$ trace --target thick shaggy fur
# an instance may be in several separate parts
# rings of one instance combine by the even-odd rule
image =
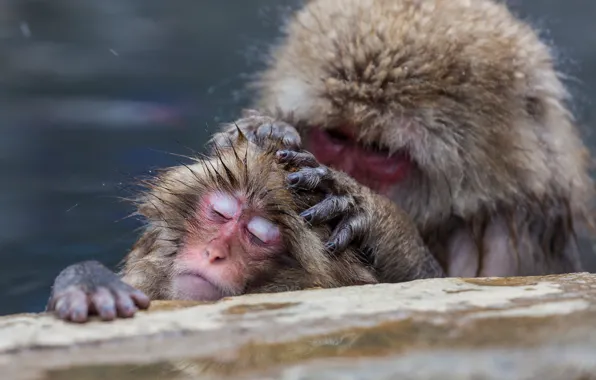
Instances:
[[[388,194],[414,218],[427,244],[452,275],[522,275],[576,271],[581,269],[575,243],[575,228],[591,205],[594,187],[588,174],[589,154],[579,137],[573,118],[565,104],[568,95],[555,70],[552,55],[530,26],[514,17],[502,2],[486,0],[311,0],[289,21],[283,41],[273,49],[270,64],[255,83],[260,95],[256,106],[295,121],[301,132],[313,127],[332,128],[346,124],[358,126],[363,145],[380,145],[392,151],[406,149],[420,170],[405,182],[394,187]]]

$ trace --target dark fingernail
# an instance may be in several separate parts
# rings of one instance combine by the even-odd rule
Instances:
[[[307,222],[311,222],[313,218],[313,213],[310,211],[305,211],[300,214],[300,216]]]
[[[72,320],[75,322],[84,322],[86,319],[86,314],[81,310],[75,310],[72,314]]]
[[[132,306],[125,309],[125,317],[129,318],[134,316],[138,309],[136,307]]]
[[[113,307],[107,306],[102,306],[100,309],[100,314],[105,315],[110,315],[114,313],[115,311]]]
[[[293,185],[297,184],[300,178],[300,175],[296,173],[292,173],[294,174],[291,174],[287,177],[288,181],[291,185]]]
[[[57,312],[60,319],[67,319],[67,318],[69,314],[69,310],[65,308],[61,308],[63,309],[59,309]]]
[[[328,242],[325,246],[325,248],[328,252],[333,253],[336,249],[337,248],[336,244],[332,242]]]
[[[289,152],[285,150],[281,150],[277,152],[277,156],[280,158],[287,158],[289,153],[287,153]]]

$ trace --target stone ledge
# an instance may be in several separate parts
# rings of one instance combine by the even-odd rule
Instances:
[[[596,275],[580,273],[556,276],[494,279],[442,279],[422,280],[405,283],[234,297],[214,303],[155,302],[150,310],[131,319],[78,325],[62,322],[47,314],[26,314],[0,318],[0,373],[7,374],[9,379],[184,379],[188,378],[223,379],[227,378],[342,379],[426,378],[431,379],[506,378],[567,379],[596,377]]]

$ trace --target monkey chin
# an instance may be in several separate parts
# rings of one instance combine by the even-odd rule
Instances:
[[[193,272],[186,272],[176,275],[172,281],[172,291],[175,299],[195,301],[216,301],[224,297],[232,295],[217,286],[212,282],[199,273]]]
[[[312,128],[309,132],[309,149],[322,164],[347,173],[359,182],[382,194],[387,193],[394,186],[405,180],[415,168],[414,162],[406,150],[391,153],[387,150],[368,148],[359,143],[350,128],[340,128],[330,131],[319,128]]]

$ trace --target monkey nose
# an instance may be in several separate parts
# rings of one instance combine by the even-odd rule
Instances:
[[[221,249],[207,248],[205,251],[205,255],[207,259],[211,264],[223,261],[227,256],[225,252]]]

